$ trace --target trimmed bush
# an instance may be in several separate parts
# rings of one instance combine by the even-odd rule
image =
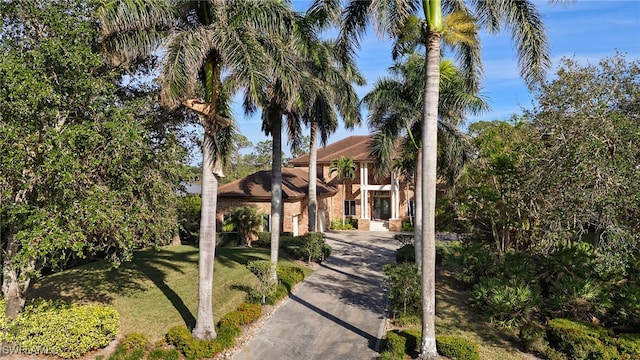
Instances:
[[[415,263],[415,248],[413,244],[408,244],[404,245],[396,251],[396,262],[399,263]]]
[[[65,358],[76,358],[90,351],[107,346],[115,337],[119,328],[119,318],[115,307],[108,305],[83,305],[69,304],[59,300],[50,300],[36,299],[28,303],[23,311],[9,327],[6,341],[15,343],[23,352],[53,355]],[[0,312],[4,314],[5,302],[0,301]]]
[[[407,339],[395,332],[388,332],[386,336],[385,347],[385,351],[381,354],[380,359],[385,360],[402,360],[405,358],[406,346]]]
[[[236,232],[220,232],[216,234],[216,245],[219,246],[228,247],[232,247],[239,246],[240,244],[240,237],[238,233]]]
[[[385,284],[388,289],[387,295],[391,301],[391,307],[396,311],[400,313],[404,316],[410,314],[418,314],[421,308],[420,275],[416,264],[404,264],[387,264],[383,266],[383,270],[386,276],[385,280]]]
[[[447,357],[452,360],[480,360],[478,345],[469,340],[458,336],[438,336],[436,339],[436,344],[439,355],[440,354]]]
[[[271,233],[269,232],[262,232],[258,233],[258,239],[256,243],[257,248],[258,247],[265,248],[270,248],[271,240]]]
[[[167,334],[167,341],[176,347],[187,359],[191,360],[207,358],[211,358],[225,350],[233,347],[236,343],[236,339],[241,333],[240,327],[230,325],[224,325],[219,327],[216,339],[210,341],[195,339],[185,326],[177,326],[170,329]]]
[[[245,325],[253,322],[260,318],[262,314],[262,307],[258,304],[251,304],[245,303],[238,306],[237,310],[225,314],[219,322],[219,326],[222,327],[229,325],[236,326]]]
[[[296,284],[304,280],[304,274],[303,270],[298,267],[294,266],[286,266],[278,265],[277,270],[277,274],[280,281],[283,285],[287,288],[288,292],[291,292]]]
[[[587,323],[560,318],[549,321],[547,328],[547,337],[551,346],[565,354],[571,359],[580,360],[585,359],[619,359],[620,357],[616,347],[609,344],[616,343],[612,337],[613,333],[605,329]]]

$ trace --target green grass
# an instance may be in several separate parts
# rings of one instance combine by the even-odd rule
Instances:
[[[144,250],[136,252],[132,261],[115,268],[105,261],[99,261],[45,277],[35,282],[27,297],[58,298],[77,303],[88,303],[95,302],[113,304],[119,312],[121,320],[121,335],[135,332],[144,334],[152,341],[161,339],[169,328],[176,325],[194,326],[196,313],[198,285],[198,249],[193,246],[165,246],[157,250]],[[254,275],[244,266],[248,261],[260,259],[269,260],[269,250],[257,248],[217,248],[214,269],[214,280],[213,301],[215,322],[228,312],[235,310],[238,305],[246,300],[248,289],[258,282]],[[291,262],[283,260],[285,264]]]

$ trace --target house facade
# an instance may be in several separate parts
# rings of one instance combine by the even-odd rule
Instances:
[[[371,136],[364,136],[351,136],[318,149],[317,166],[317,175],[318,221],[316,227],[318,231],[328,230],[331,222],[347,217],[357,219],[358,231],[401,231],[402,221],[408,218],[413,200],[413,190],[410,184],[393,175],[380,179],[374,177],[375,160],[369,155]],[[283,168],[283,198],[282,231],[303,234],[308,231],[308,185],[309,153],[289,161],[293,168]],[[264,214],[270,214],[270,193],[271,187],[270,170],[253,174],[245,178],[221,186],[218,190],[218,219],[220,227],[225,214],[240,205],[254,205]],[[329,171],[331,162],[342,156],[351,158],[358,168],[353,179],[339,179]]]

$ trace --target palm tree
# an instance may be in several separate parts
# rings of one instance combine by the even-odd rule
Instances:
[[[237,87],[243,86],[247,93],[255,95],[264,87],[266,69],[272,66],[274,59],[279,59],[286,49],[270,48],[270,37],[288,33],[294,15],[288,5],[280,1],[263,1],[259,3],[251,0],[228,2],[206,1],[121,0],[105,3],[98,11],[105,49],[110,55],[113,62],[130,63],[150,55],[160,48],[165,54],[161,64],[160,86],[162,104],[173,109],[182,103],[197,114],[204,129],[202,183],[202,214],[200,227],[199,292],[197,318],[193,334],[198,339],[211,339],[216,337],[213,318],[212,299],[213,266],[215,255],[215,223],[218,177],[222,175],[222,157],[230,147],[231,131],[228,104],[230,93],[223,85],[222,74],[227,72]]]
[[[317,153],[318,135],[322,146],[326,145],[329,135],[336,131],[338,120],[338,114],[342,117],[346,127],[350,128],[361,123],[361,114],[358,107],[358,97],[353,87],[354,83],[360,86],[365,85],[365,80],[359,72],[351,56],[339,52],[334,42],[324,41],[314,44],[309,44],[309,52],[306,58],[306,70],[313,77],[322,81],[316,82],[320,86],[309,94],[310,98],[305,100],[306,106],[302,117],[303,121],[309,125],[310,131],[309,164],[309,181],[308,228],[310,232],[316,231],[317,217],[317,195],[316,191],[317,169]],[[317,31],[322,31],[333,25],[339,25],[342,8],[331,1],[315,0],[305,14],[305,20]]]
[[[228,219],[225,219],[225,225],[232,225],[237,231],[243,246],[251,247],[251,242],[261,229],[263,224],[263,219],[262,214],[259,213],[257,208],[253,206],[241,206],[234,209],[229,215]]]
[[[418,156],[421,145],[419,141],[421,112],[420,102],[424,68],[424,54],[412,53],[401,63],[397,63],[389,69],[392,76],[377,81],[373,88],[362,100],[369,112],[369,126],[374,133],[372,148],[372,156],[377,160],[376,175],[388,174],[392,170],[398,171],[406,179],[417,179],[417,170],[420,165]],[[488,105],[483,99],[474,94],[473,89],[467,89],[459,71],[450,61],[442,61],[440,67],[443,81],[440,83],[441,93],[439,104],[438,136],[439,148],[438,174],[441,179],[445,179],[450,187],[454,185],[468,157],[469,141],[459,128],[463,121],[465,112],[476,114],[487,109]],[[416,223],[414,234],[417,266],[421,267],[421,253],[422,249],[420,224]],[[417,183],[414,188],[415,199],[421,199],[421,186]],[[397,149],[397,139],[404,134],[405,138]],[[421,207],[417,205],[414,210],[418,213]]]
[[[437,171],[437,140],[441,45],[443,36],[458,54],[460,68],[467,73],[466,80],[471,88],[478,87],[481,71],[478,46],[475,42],[475,30],[465,25],[472,23],[491,32],[498,32],[503,25],[510,30],[517,51],[520,73],[529,85],[541,80],[550,63],[547,40],[541,18],[534,4],[529,0],[480,1],[442,0],[409,0],[400,2],[352,1],[347,6],[341,31],[341,45],[348,52],[352,45],[359,46],[359,37],[364,31],[369,19],[373,20],[377,29],[397,40],[403,40],[401,36],[410,28],[416,29],[420,35],[415,43],[426,47],[423,96],[422,101],[422,167],[420,175],[423,190],[421,225],[423,246],[422,261],[422,292],[423,306],[422,337],[420,350],[422,359],[433,359],[438,358],[435,341],[435,202]],[[465,29],[461,34],[457,29]],[[423,19],[418,18],[421,11]]]
[[[357,168],[355,163],[352,158],[343,156],[339,158],[333,160],[330,164],[330,173],[331,175],[335,174],[337,179],[343,183],[343,204],[346,199],[346,184],[347,180],[351,180],[355,176]],[[345,209],[343,209],[342,223],[343,227],[345,223]]]

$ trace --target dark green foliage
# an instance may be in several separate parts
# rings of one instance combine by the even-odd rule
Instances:
[[[169,350],[161,349],[153,349],[148,355],[148,360],[180,360],[180,353],[175,349],[167,349]]]
[[[263,248],[270,248],[271,240],[271,233],[269,232],[262,232],[258,234],[258,239],[256,245],[257,246]],[[282,233],[281,235],[281,244],[282,242]]]
[[[384,350],[380,358],[390,360],[402,360],[409,356],[413,358],[417,353],[421,333],[419,330],[405,330],[401,331],[396,330],[387,332],[385,341]],[[478,345],[476,343],[458,336],[445,335],[436,337],[437,350],[439,354],[453,360],[480,360]]]
[[[199,232],[202,201],[200,195],[186,195],[177,198],[177,207],[179,228],[180,238],[183,243],[193,244],[197,244],[199,239]]]
[[[436,339],[436,344],[438,353],[452,360],[480,360],[478,345],[464,338],[456,336],[438,336]]]
[[[280,300],[285,298],[286,297],[290,294],[289,290],[284,284],[280,283],[276,286],[276,287],[274,292],[265,298],[265,303],[270,305],[274,305],[280,301]]]
[[[239,246],[241,241],[240,238],[239,234],[235,232],[222,232],[216,234],[216,240],[217,246],[233,247],[238,246]]]
[[[74,358],[79,357],[92,350],[101,348],[109,344],[115,337],[120,326],[117,312],[113,306],[103,305],[81,305],[69,304],[62,301],[35,299],[27,303],[24,310],[12,324],[2,324],[8,327],[1,330],[9,330],[4,340],[14,343],[25,352],[40,353],[44,351],[47,354],[67,358]],[[0,313],[5,314],[5,300],[0,300]]]
[[[444,265],[453,273],[457,280],[461,281],[467,284],[474,284],[478,282],[481,277],[488,275],[491,268],[495,265],[496,259],[490,248],[476,243],[469,243],[451,242],[442,246],[443,261]]]
[[[228,217],[226,217],[223,227],[230,227],[237,232],[240,238],[241,245],[251,245],[253,237],[257,235],[262,227],[263,215],[259,213],[257,208],[254,206],[245,205],[236,208],[232,210]]]
[[[381,354],[380,359],[389,360],[402,360],[405,358],[406,346],[407,339],[404,337],[394,332],[388,332],[386,337],[385,346],[385,351]]]
[[[565,354],[571,359],[579,360],[586,359],[619,359],[620,355],[615,345],[613,333],[603,328],[586,323],[559,318],[549,321],[547,328],[547,337],[551,346]]]
[[[519,323],[531,317],[532,314],[538,310],[542,300],[539,289],[535,282],[525,282],[520,279],[492,278],[483,278],[474,288],[469,297],[469,301],[472,306],[481,312],[487,315],[490,321],[496,322],[502,326],[510,328],[517,327]]]
[[[413,244],[407,244],[396,250],[396,262],[399,263],[415,263],[415,248]]]
[[[278,284],[272,275],[271,262],[267,260],[254,260],[256,261],[251,261],[245,266],[258,278],[258,283],[252,290],[250,294],[256,299],[259,299],[263,305],[266,301],[267,297],[272,296],[275,291]]]
[[[316,232],[294,237],[281,237],[280,247],[286,251],[291,257],[302,260],[322,262],[325,259],[330,256],[331,248],[329,244],[327,244],[322,233],[318,233]]]
[[[385,280],[385,284],[388,290],[387,295],[391,301],[391,307],[394,311],[399,313],[403,316],[410,314],[420,314],[421,307],[420,276],[417,266],[415,264],[404,263],[400,264],[388,264],[384,265],[383,269],[386,276]]]
[[[240,327],[232,325],[225,325],[218,327],[216,339],[209,341],[193,338],[188,329],[184,326],[178,326],[170,328],[167,334],[167,342],[172,345],[188,359],[192,360],[207,358],[211,358],[225,350],[233,347],[236,343],[236,339],[241,333]]]
[[[410,222],[406,221],[402,221],[401,227],[402,229],[402,231],[414,231],[414,227]]]

